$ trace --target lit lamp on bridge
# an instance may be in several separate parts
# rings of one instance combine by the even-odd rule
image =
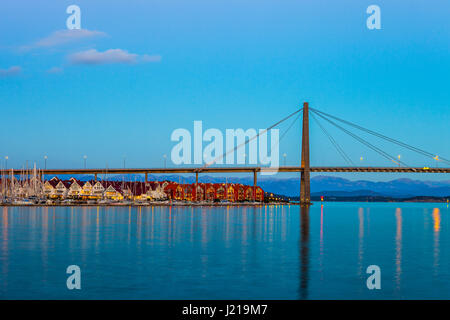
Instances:
[[[436,160],[436,167],[438,167],[438,164],[439,158],[437,154],[433,159]]]

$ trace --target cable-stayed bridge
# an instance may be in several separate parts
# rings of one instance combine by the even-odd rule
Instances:
[[[255,189],[257,185],[257,174],[264,171],[269,172],[300,172],[300,203],[306,205],[310,204],[310,172],[364,172],[411,173],[450,173],[450,167],[411,167],[396,157],[367,141],[345,127],[347,126],[409,150],[427,158],[432,159],[450,166],[450,160],[371,130],[329,114],[325,113],[314,108],[310,108],[306,101],[301,108],[239,145],[216,158],[212,162],[200,167],[145,168],[130,168],[66,169],[47,169],[39,170],[39,175],[58,175],[67,174],[71,175],[80,174],[93,174],[96,181],[98,175],[121,174],[145,174],[145,181],[148,181],[148,174],[170,173],[174,174],[189,173],[196,175],[196,184],[198,184],[198,177],[200,173],[253,173]],[[302,129],[301,162],[299,166],[282,166],[275,168],[256,166],[213,166],[219,159],[223,159],[227,154],[237,150],[271,129],[294,117],[294,122],[289,126],[288,131],[302,114]],[[356,166],[343,149],[321,123],[322,120],[330,124],[394,164],[394,166],[387,167]],[[314,119],[340,155],[349,166],[310,166],[309,119],[310,115]],[[21,169],[2,170],[4,175],[28,175],[29,171]]]

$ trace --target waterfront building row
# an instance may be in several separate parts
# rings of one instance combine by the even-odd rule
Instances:
[[[1,181],[1,188],[0,192],[2,197],[25,198],[32,196],[43,197],[50,199],[101,199],[122,200],[126,199],[133,200],[167,200],[190,201],[207,201],[211,202],[218,201],[240,202],[247,201],[264,201],[264,193],[262,188],[231,183],[215,183],[181,184],[170,181],[133,182],[121,181],[80,181],[74,178],[65,181],[55,177],[51,179],[43,182],[36,178],[23,181],[19,181],[14,178],[12,181],[6,180]]]

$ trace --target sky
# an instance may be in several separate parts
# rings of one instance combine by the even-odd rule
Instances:
[[[88,167],[122,167],[125,159],[126,167],[163,167],[165,154],[169,155],[167,166],[175,166],[170,160],[170,153],[176,143],[170,140],[173,131],[181,127],[193,131],[193,121],[202,120],[204,129],[266,128],[297,109],[306,101],[315,108],[450,159],[449,103],[450,99],[450,3],[446,1],[331,1],[248,0],[94,1],[0,1],[0,148],[1,164],[18,168],[36,161],[41,168],[47,155],[47,168],[83,168],[85,154]],[[311,118],[311,166],[346,165],[315,121]],[[322,121],[323,124],[357,165],[388,166],[393,164]],[[301,128],[299,119],[285,135],[280,144],[280,155],[286,154],[286,165],[299,165]],[[446,166],[376,139],[368,140],[412,166]],[[81,8],[81,31],[68,34],[66,8],[74,4]],[[369,30],[366,25],[368,5],[379,5],[381,12],[381,29]],[[393,175],[367,174],[355,175],[339,174],[350,179],[362,178],[380,180],[393,179]],[[432,180],[449,180],[445,175],[403,175],[408,177]],[[280,133],[290,125],[284,123]]]

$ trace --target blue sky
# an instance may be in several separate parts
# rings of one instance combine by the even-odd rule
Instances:
[[[86,154],[89,167],[121,167],[125,156],[127,167],[157,167],[163,165],[163,154],[169,154],[175,143],[170,141],[171,132],[178,128],[193,129],[193,120],[202,120],[204,128],[265,128],[295,110],[304,101],[309,101],[311,106],[450,159],[449,101],[450,65],[450,4],[446,1],[221,1],[38,1],[0,2],[0,96],[1,120],[0,133],[1,157],[9,156],[8,166],[20,167],[27,161],[37,161],[42,165],[44,155],[48,155],[48,168],[81,167]],[[311,127],[311,165],[341,165],[345,164],[313,121]],[[391,165],[385,159],[327,126],[355,163],[364,156],[363,165]],[[62,44],[59,32],[66,30],[67,5],[80,5],[82,29],[93,34]],[[280,154],[287,153],[287,164],[298,164],[300,154],[300,124],[294,126],[280,143]],[[129,55],[123,58],[130,63],[86,64],[75,59],[80,52],[104,53],[112,49]],[[401,154],[404,161],[411,165],[435,166],[434,162],[375,140],[370,141],[393,154]],[[371,3],[381,7],[381,30],[368,30],[366,9]],[[365,175],[361,177],[385,180],[393,176]],[[444,176],[422,176],[428,179],[449,179]]]

